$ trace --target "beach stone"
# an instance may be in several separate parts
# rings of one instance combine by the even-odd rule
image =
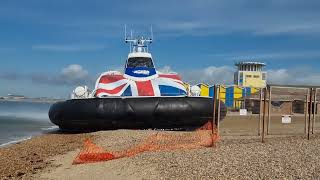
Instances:
[[[18,177],[21,176],[25,175],[27,173],[23,172],[19,172],[21,171],[17,172],[16,174]]]

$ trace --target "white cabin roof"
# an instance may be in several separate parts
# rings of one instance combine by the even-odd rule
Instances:
[[[151,54],[146,52],[132,52],[128,54],[128,58],[137,57],[143,57],[152,58]]]

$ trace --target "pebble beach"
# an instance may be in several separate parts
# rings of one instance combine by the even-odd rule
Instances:
[[[89,138],[96,144],[108,151],[118,151],[134,146],[157,131],[151,130],[125,130],[103,131],[81,134],[48,134],[36,137],[26,141],[0,149],[0,179],[318,179],[320,175],[320,134],[314,133],[309,141],[304,134],[288,135],[268,135],[265,143],[261,143],[261,138],[256,135],[234,135],[229,132],[234,128],[230,126],[236,117],[232,117],[221,123],[221,138],[214,147],[207,147],[146,152],[140,153],[134,156],[121,158],[108,161],[75,165],[71,165],[74,159],[83,147],[83,142]],[[162,134],[183,135],[187,132],[160,131]],[[272,126],[277,129],[275,122]],[[250,125],[244,126],[243,130]]]

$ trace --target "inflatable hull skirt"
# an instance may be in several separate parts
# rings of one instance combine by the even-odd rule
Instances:
[[[49,111],[49,117],[52,123],[59,126],[62,130],[89,130],[112,129],[147,129],[151,128],[156,129],[161,129],[196,128],[202,126],[210,120],[212,121],[213,113],[213,102],[212,98],[196,97],[149,97],[143,98],[139,97],[135,98],[105,98],[83,99],[74,99],[56,103],[52,105]],[[221,102],[220,116],[222,120],[226,115],[226,106]]]

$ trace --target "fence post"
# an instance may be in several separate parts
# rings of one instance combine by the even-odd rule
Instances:
[[[217,97],[218,103],[218,107],[217,110],[218,108],[217,112],[218,110],[217,114],[216,127],[217,134],[218,133],[219,134],[220,119],[220,113],[221,107],[220,92],[220,85],[218,85],[217,89],[218,99]]]
[[[312,134],[314,134],[314,128],[316,116],[317,106],[317,101],[316,103],[317,99],[317,96],[316,98],[317,94],[317,88],[315,88],[314,91],[314,95],[313,110],[313,114],[312,129]]]
[[[213,131],[215,131],[214,127],[215,128],[217,124],[216,123],[216,117],[215,119],[216,115],[216,108],[217,94],[217,89],[216,85],[214,85],[213,100],[213,111],[212,126],[212,134],[216,133]]]
[[[268,91],[269,96],[268,107],[268,115],[267,130],[267,135],[269,135],[270,126],[271,116],[271,104],[272,106],[271,101],[272,97],[271,99],[272,94],[271,89],[272,89],[270,85]]]
[[[259,107],[260,105],[259,110],[259,114],[258,129],[258,136],[260,136],[261,132],[261,125],[262,115],[263,109],[262,111],[263,105],[263,100],[262,102],[263,94],[263,90],[261,87],[260,92],[260,100]]]
[[[265,87],[264,90],[264,96],[263,111],[262,126],[262,143],[263,143],[266,141],[264,140],[265,136],[265,131],[264,133],[265,129],[265,117],[266,111],[265,113],[266,109],[266,105],[267,93],[267,87]]]
[[[311,120],[312,106],[312,102],[313,88],[310,88],[309,100],[309,104],[308,107],[309,105],[308,118],[308,131],[307,138],[309,141],[310,137],[310,132]]]
[[[309,94],[309,90],[311,89],[307,89],[306,97],[305,104],[305,111],[304,109],[305,117],[305,122],[304,133],[307,134],[307,121],[308,115],[307,117],[309,110],[308,104]]]

